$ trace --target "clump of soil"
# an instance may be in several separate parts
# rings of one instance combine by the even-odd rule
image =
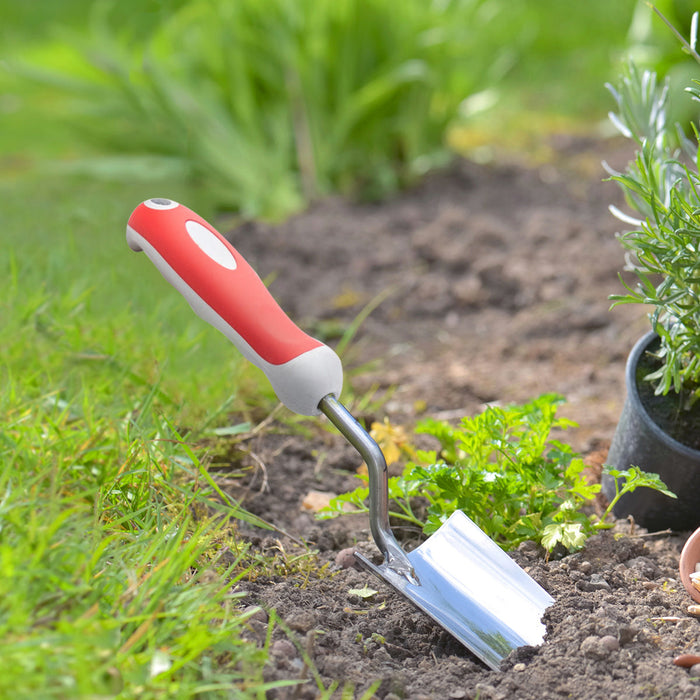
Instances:
[[[603,184],[602,157],[621,170],[629,156],[617,142],[560,139],[555,143],[556,161],[535,167],[513,162],[486,166],[463,161],[389,202],[373,205],[329,200],[279,226],[248,224],[229,233],[232,241],[265,278],[272,279],[271,292],[303,327],[332,341],[376,295],[393,290],[363,324],[344,362],[355,394],[384,400],[354,405],[365,422],[384,417],[409,427],[422,414],[452,420],[481,410],[485,402],[521,402],[543,392],[559,392],[569,400],[561,412],[580,424],[562,437],[584,454],[594,475],[599,472],[624,401],[624,369],[627,352],[648,327],[642,310],[627,306],[609,312],[608,294],[617,292],[624,255],[615,237],[616,223],[606,211],[609,202],[624,206],[615,184]],[[241,580],[247,604],[264,608],[251,619],[248,635],[264,644],[269,613],[278,616],[266,673],[269,680],[299,679],[297,687],[270,690],[270,698],[315,698],[334,681],[356,698],[375,686],[373,697],[389,700],[400,698],[605,698],[700,697],[700,688],[690,672],[671,663],[676,655],[700,650],[698,621],[685,612],[689,600],[678,580],[677,561],[687,533],[651,535],[627,522],[594,537],[583,550],[556,560],[526,542],[511,556],[556,599],[544,618],[547,630],[543,646],[514,651],[498,673],[488,669],[442,629],[370,574],[347,567],[349,547],[376,558],[366,520],[360,515],[319,522],[305,506],[310,492],[338,493],[355,487],[359,456],[332,430],[308,429],[303,436],[278,425],[251,438],[234,458],[258,466],[250,482],[231,485],[237,494],[248,493],[243,504],[292,536],[245,530],[254,548],[278,552],[290,568]],[[294,541],[309,542],[317,554],[310,555]],[[369,588],[377,592],[364,597],[356,591]]]

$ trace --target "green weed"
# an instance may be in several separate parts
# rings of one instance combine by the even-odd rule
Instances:
[[[403,431],[380,426],[378,439],[386,454],[398,458],[401,452],[412,457],[401,476],[389,479],[389,496],[394,506],[391,516],[419,526],[428,535],[436,531],[455,510],[462,510],[485,532],[505,549],[511,549],[524,540],[533,540],[551,551],[558,543],[571,550],[582,547],[587,537],[598,529],[608,527],[607,516],[621,495],[642,486],[655,488],[671,495],[657,477],[633,468],[623,473],[610,471],[610,475],[628,478],[601,519],[586,513],[584,508],[600,489],[600,484],[591,484],[585,479],[583,459],[567,445],[549,436],[553,429],[563,430],[574,425],[571,421],[556,417],[557,406],[564,400],[556,394],[541,396],[524,405],[491,406],[477,416],[464,418],[458,427],[432,419],[421,421],[416,432],[433,435],[441,445],[440,452],[415,450]],[[361,487],[350,493],[337,496],[318,517],[333,517],[350,512],[367,512],[368,488]]]

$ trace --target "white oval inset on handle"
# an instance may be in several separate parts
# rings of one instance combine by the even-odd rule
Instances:
[[[184,224],[188,234],[194,243],[211,259],[218,264],[227,269],[232,270],[236,269],[237,264],[232,253],[218,237],[207,228],[201,224],[193,220],[189,220]]]

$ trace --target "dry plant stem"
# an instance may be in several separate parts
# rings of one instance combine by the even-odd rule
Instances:
[[[661,19],[670,29],[688,53],[700,64],[700,54],[698,54],[695,47],[697,38],[697,18],[698,14],[694,13],[693,22],[691,26],[691,39],[690,44],[664,15],[653,3],[647,2],[647,4]]]
[[[260,487],[258,490],[259,493],[269,492],[270,490],[268,479],[266,466],[262,459],[255,453],[249,450],[248,455],[255,463],[260,470],[262,474],[262,482]]]
[[[666,529],[657,531],[644,533],[633,533],[629,535],[638,538],[647,538],[661,536],[669,536],[673,534],[673,531],[670,529]]]
[[[249,440],[259,434],[272,424],[280,412],[283,408],[283,403],[278,403],[268,415],[260,422],[249,431],[237,437],[237,441],[244,441]]]
[[[305,654],[303,658],[303,666],[299,673],[298,679],[301,681],[309,680],[309,670],[310,672],[309,660],[313,658],[314,654],[315,640],[317,632],[316,630],[312,630],[307,632],[304,646]],[[303,690],[303,684],[299,684],[294,690],[293,697],[295,699],[300,697]]]

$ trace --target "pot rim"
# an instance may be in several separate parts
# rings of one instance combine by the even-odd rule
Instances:
[[[641,400],[637,386],[636,375],[636,369],[640,358],[650,344],[659,337],[652,329],[639,339],[634,346],[628,357],[625,374],[626,386],[629,398],[633,398],[639,410],[639,414],[645,425],[655,436],[659,440],[673,449],[692,459],[700,460],[700,450],[692,448],[680,442],[669,435],[654,422]]]
[[[696,564],[700,559],[700,528],[697,528],[689,537],[683,547],[679,560],[679,571],[680,579],[686,591],[694,601],[700,604],[700,591],[693,586],[690,579],[690,574],[695,571]]]

